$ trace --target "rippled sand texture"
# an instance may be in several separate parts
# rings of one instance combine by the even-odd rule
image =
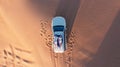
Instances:
[[[118,0],[0,0],[0,67],[120,67],[120,58],[119,60],[120,55],[119,50],[120,52],[120,41],[120,10],[120,1]],[[62,54],[58,54],[53,52],[52,47],[52,38],[51,25],[51,21],[54,16],[58,16],[59,15],[65,17],[67,24],[67,50]]]

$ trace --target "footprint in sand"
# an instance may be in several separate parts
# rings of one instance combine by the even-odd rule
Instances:
[[[23,53],[23,52],[28,54],[32,54],[31,53],[30,51],[19,48],[13,47],[15,46],[10,45],[9,47],[5,49],[0,52],[0,61],[1,59],[0,63],[0,67],[17,67],[15,66],[20,67],[21,67],[21,65],[25,67],[27,67],[26,64],[28,65],[33,64],[35,63],[29,59],[23,58],[22,57],[22,56],[17,55],[16,51],[17,52]]]
[[[40,20],[40,25],[41,27],[40,32],[40,36],[43,36],[46,43],[46,46],[50,48],[51,50],[52,38],[52,33],[51,35],[48,31],[47,32],[48,28],[49,25],[47,20],[43,21],[45,20]]]
[[[47,30],[46,29],[46,24],[42,19],[40,22],[40,28],[41,26],[40,33],[41,36],[45,35]]]
[[[69,37],[67,45],[67,49],[64,54],[64,61],[68,66],[69,67],[73,66],[71,65],[72,61],[72,56],[73,48],[75,41],[75,33],[73,32],[72,31]]]

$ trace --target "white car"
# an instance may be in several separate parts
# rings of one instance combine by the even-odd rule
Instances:
[[[64,18],[60,16],[56,16],[58,17],[54,17],[52,20],[52,30],[53,36],[52,47],[54,52],[57,53],[63,53],[66,49],[66,22]]]

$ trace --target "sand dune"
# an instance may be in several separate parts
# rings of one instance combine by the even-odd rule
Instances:
[[[118,64],[120,61],[115,58],[119,56],[119,55],[117,45],[119,48],[119,38],[117,38],[118,34],[112,33],[113,32],[119,33],[119,12],[120,4],[119,6],[120,1],[118,0],[75,0],[77,1],[71,0],[0,0],[0,67],[108,67],[119,67],[120,65]],[[67,21],[67,49],[63,54],[59,54],[53,53],[52,46],[52,39],[51,24],[51,20],[54,16],[58,16],[59,15],[65,17]],[[103,59],[110,55],[111,55],[111,56],[106,59]],[[118,63],[112,63],[112,61],[116,61]],[[112,46],[110,48],[106,48],[110,46],[108,45]],[[116,30],[117,28],[118,32],[114,30]],[[116,55],[112,55],[110,54],[114,54]],[[115,53],[117,52],[118,54]],[[105,63],[106,65],[103,64]]]

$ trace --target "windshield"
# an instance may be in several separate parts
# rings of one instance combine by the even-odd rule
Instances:
[[[53,26],[54,31],[63,31],[64,30],[64,26]]]

